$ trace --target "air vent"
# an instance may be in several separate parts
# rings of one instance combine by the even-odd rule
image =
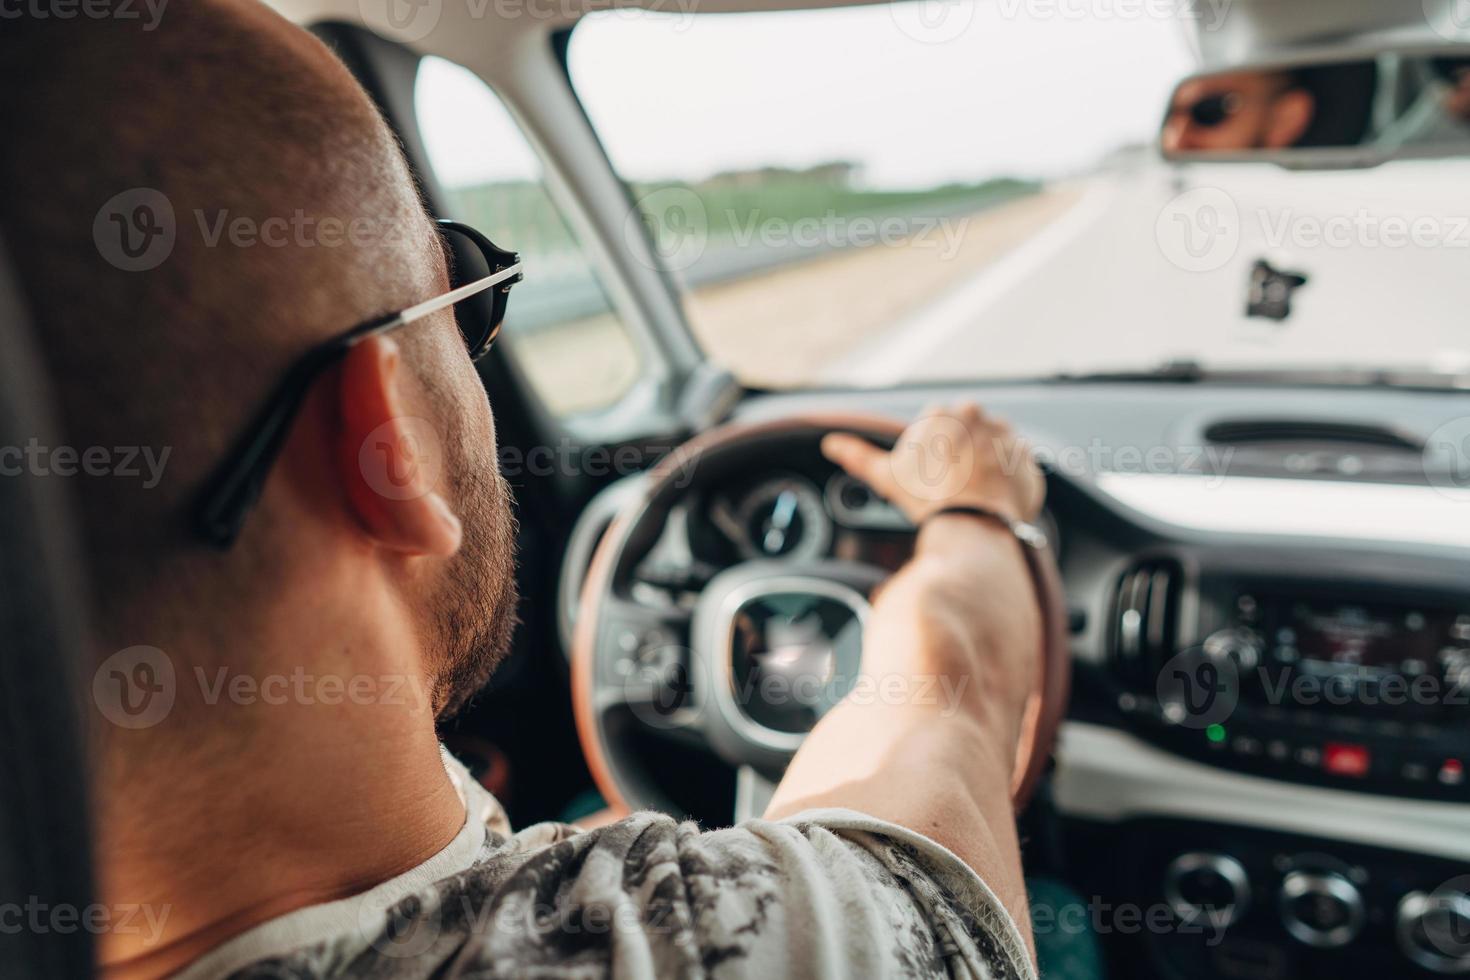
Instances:
[[[1396,449],[1418,453],[1422,451],[1423,445],[1412,438],[1378,425],[1307,420],[1273,419],[1264,418],[1223,421],[1212,424],[1205,429],[1205,438],[1212,444],[1238,446],[1289,443],[1321,448],[1331,445]]]
[[[1178,631],[1179,609],[1183,578],[1182,566],[1171,560],[1151,560],[1136,564],[1121,576],[1117,591],[1112,629],[1114,658],[1123,676],[1130,681],[1147,682],[1152,679],[1158,666],[1173,653]]]
[[[1417,438],[1384,426],[1368,423],[1291,419],[1256,418],[1219,421],[1208,426],[1202,434],[1212,447],[1227,447],[1200,458],[1215,458],[1221,470],[1231,475],[1306,478],[1406,483],[1422,483],[1424,478],[1423,444]]]

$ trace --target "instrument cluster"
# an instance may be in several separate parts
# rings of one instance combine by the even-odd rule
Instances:
[[[721,566],[752,560],[812,561],[833,558],[864,561],[895,570],[911,555],[914,526],[864,484],[839,471],[807,471],[784,467],[709,493],[695,508],[697,518],[690,522],[690,540],[695,556]]]
[[[740,561],[767,560],[807,561],[834,558],[866,562],[895,571],[911,556],[915,526],[899,511],[862,482],[839,470],[812,471],[791,467],[771,471],[730,487],[712,492],[693,508],[700,517],[690,522],[689,532],[695,556],[722,566]],[[1049,513],[1043,513],[1037,522],[1055,546],[1059,539],[1056,523]]]

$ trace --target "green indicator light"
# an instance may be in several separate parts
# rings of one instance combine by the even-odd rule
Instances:
[[[1226,737],[1226,731],[1223,725],[1217,724],[1211,724],[1206,728],[1205,733],[1208,740],[1215,743],[1219,743],[1224,741]]]

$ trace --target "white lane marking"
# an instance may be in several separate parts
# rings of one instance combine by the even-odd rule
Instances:
[[[1234,476],[1222,480],[1194,475],[1100,473],[1096,484],[1113,498],[1141,512],[1173,525],[1209,531],[1418,543],[1470,547],[1470,492],[1423,486],[1372,484]]]
[[[934,359],[935,351],[956,334],[974,327],[987,308],[1024,280],[1033,275],[1101,218],[1120,193],[1118,182],[1104,177],[1091,180],[1081,200],[1062,216],[1013,251],[982,268],[979,274],[942,294],[936,300],[885,330],[875,342],[860,348],[822,372],[824,383],[881,388],[903,381],[916,366]]]

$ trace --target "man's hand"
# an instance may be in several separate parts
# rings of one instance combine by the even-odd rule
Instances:
[[[823,440],[822,449],[825,455],[903,512],[916,525],[941,508],[966,505],[989,508],[1016,520],[1031,521],[1040,512],[1046,485],[1026,445],[1015,436],[1007,422],[988,417],[974,403],[964,403],[952,409],[932,408],[906,430],[889,453],[852,434],[831,434]]]

